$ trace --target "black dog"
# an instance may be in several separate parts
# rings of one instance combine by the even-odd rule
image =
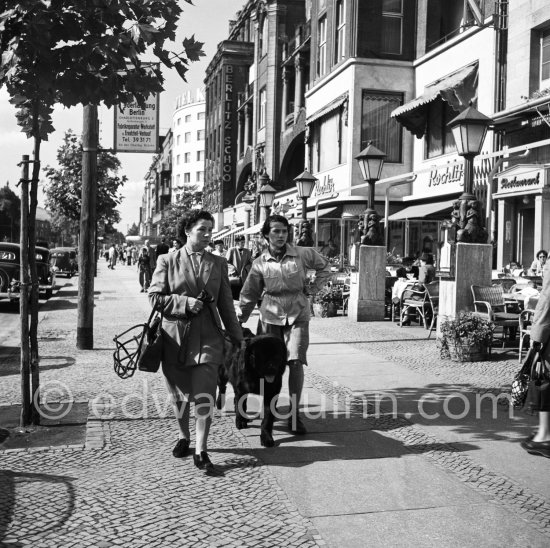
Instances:
[[[235,424],[238,429],[246,428],[249,421],[246,416],[246,398],[249,393],[259,394],[263,396],[263,412],[260,438],[262,446],[271,447],[275,444],[272,435],[274,418],[273,414],[282,385],[282,378],[285,370],[287,358],[287,352],[284,342],[273,335],[265,334],[254,336],[250,330],[243,328],[243,334],[245,341],[243,347],[234,351],[232,355],[227,356],[224,366],[219,368],[218,381],[219,393],[216,404],[218,409],[222,409],[228,380],[232,384],[235,395],[234,399],[236,418]]]

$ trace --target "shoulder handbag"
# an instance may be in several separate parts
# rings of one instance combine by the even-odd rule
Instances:
[[[531,347],[527,353],[521,368],[514,377],[511,387],[511,404],[513,407],[520,408],[524,406],[526,400],[531,373],[531,370],[534,362],[539,361],[539,352]]]
[[[547,353],[545,346],[540,352],[539,359],[532,364],[531,371],[526,400],[526,408],[527,412],[533,414],[539,411],[550,411],[550,374],[544,358]]]
[[[158,371],[162,360],[163,347],[162,330],[162,322],[163,314],[161,312],[155,316],[156,309],[154,307],[148,321],[144,326],[137,364],[137,368],[141,371],[154,373]]]

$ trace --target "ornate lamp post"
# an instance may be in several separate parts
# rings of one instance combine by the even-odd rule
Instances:
[[[303,172],[294,179],[297,189],[297,195],[302,201],[302,220],[299,227],[299,235],[296,244],[300,246],[311,247],[314,245],[312,234],[311,225],[307,219],[307,200],[311,195],[315,186],[317,179],[305,169]]]
[[[256,198],[254,193],[255,187],[255,181],[249,176],[247,181],[244,186],[245,193],[243,197],[242,196],[242,201],[245,205],[246,217],[246,228],[249,228],[251,225],[251,214]],[[248,245],[249,236],[246,234],[246,245]]]
[[[379,246],[384,245],[384,236],[379,224],[381,218],[376,212],[374,208],[375,190],[375,184],[380,178],[386,154],[378,149],[370,141],[366,148],[359,153],[356,157],[362,173],[363,179],[369,183],[369,196],[367,208],[363,214],[363,220],[359,222],[362,235],[361,242],[362,245],[372,245]]]
[[[265,214],[265,219],[269,216],[271,208],[273,204],[274,198],[277,191],[269,183],[270,179],[264,169],[262,173],[258,178],[260,185],[258,192],[259,198],[259,202],[260,206],[264,208]]]
[[[471,105],[447,124],[454,136],[458,154],[464,157],[464,188],[463,193],[455,203],[452,215],[453,221],[457,227],[456,241],[468,243],[487,243],[487,233],[483,226],[479,203],[473,193],[474,174],[473,169],[474,158],[480,153],[491,119],[478,111]]]

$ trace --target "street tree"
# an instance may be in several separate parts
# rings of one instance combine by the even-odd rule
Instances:
[[[194,207],[200,206],[202,198],[202,193],[197,190],[197,185],[186,185],[184,194],[180,196],[179,200],[167,206],[163,211],[163,216],[159,226],[159,233],[170,239],[177,237],[177,228],[179,220],[183,217],[184,212]]]
[[[48,210],[52,213],[56,222],[64,221],[70,223],[74,228],[76,234],[80,219],[82,200],[82,141],[70,130],[65,133],[63,143],[57,151],[58,167],[47,166],[44,170],[48,181],[44,189],[46,198],[45,203]],[[96,217],[98,224],[114,224],[120,222],[120,213],[116,208],[123,199],[119,191],[127,180],[126,176],[118,176],[121,165],[116,155],[111,152],[100,150],[97,155],[97,184]]]
[[[40,144],[53,132],[52,115],[54,105],[61,104],[68,107],[84,104],[84,119],[96,121],[90,114],[102,103],[109,107],[135,102],[143,109],[150,94],[162,91],[164,80],[160,65],[177,70],[183,80],[190,63],[203,55],[202,44],[192,37],[183,39],[180,51],[175,52],[170,49],[175,42],[177,24],[182,11],[176,0],[0,0],[0,87],[5,86],[11,102],[17,109],[16,118],[22,130],[33,142],[32,172],[29,191],[28,226],[22,227],[22,273],[31,268],[31,323],[29,331],[27,313],[21,313],[22,375],[28,375],[29,366],[32,379],[30,394],[22,387],[22,403],[21,424],[39,423],[39,392],[37,335],[38,315],[38,299],[35,248],[36,243],[35,228],[38,183],[40,170]],[[93,204],[95,196],[89,199],[87,194],[83,204],[80,228],[85,227],[87,236],[80,254],[81,268],[79,284],[79,324],[77,328],[77,345],[81,329],[91,333],[91,325],[81,326],[81,318],[93,310],[93,246],[95,221]],[[22,284],[21,302],[26,304],[27,284]],[[30,341],[30,364],[24,363]],[[87,156],[94,153],[93,147],[87,147]],[[22,186],[22,191],[27,189],[26,181]],[[87,136],[87,126],[82,131]]]
[[[138,236],[139,234],[139,228],[137,224],[135,223],[134,222],[130,228],[129,228],[127,232],[127,236]]]

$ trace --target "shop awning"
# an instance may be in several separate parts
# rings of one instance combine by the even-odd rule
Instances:
[[[407,207],[400,211],[389,216],[388,221],[395,221],[409,219],[422,219],[428,216],[447,210],[451,211],[453,203],[457,200],[455,199],[442,202],[415,205]]]
[[[243,231],[245,226],[241,225],[228,230],[227,232],[223,234],[222,235],[223,238],[227,237],[231,235],[236,235]]]
[[[348,100],[348,91],[330,102],[317,111],[306,118],[306,124],[310,124],[310,123],[327,114],[339,107],[346,101]]]
[[[420,138],[425,134],[429,104],[439,97],[448,103],[457,113],[465,109],[468,105],[470,100],[474,100],[477,95],[478,64],[476,62],[440,79],[425,87],[422,95],[394,110],[390,115],[417,137]]]
[[[318,214],[318,218],[328,217],[335,212],[339,208],[335,207],[331,207],[329,208],[319,209]],[[299,224],[302,220],[301,216],[299,217],[294,217],[289,219],[289,224]],[[315,219],[315,211],[307,211],[307,219],[311,221]]]
[[[244,236],[245,235],[249,235],[259,233],[264,223],[262,222],[261,222],[251,226],[243,231]]]
[[[222,229],[216,233],[215,232],[212,236],[212,239],[218,239],[222,237],[230,231],[230,228],[228,227]]]

